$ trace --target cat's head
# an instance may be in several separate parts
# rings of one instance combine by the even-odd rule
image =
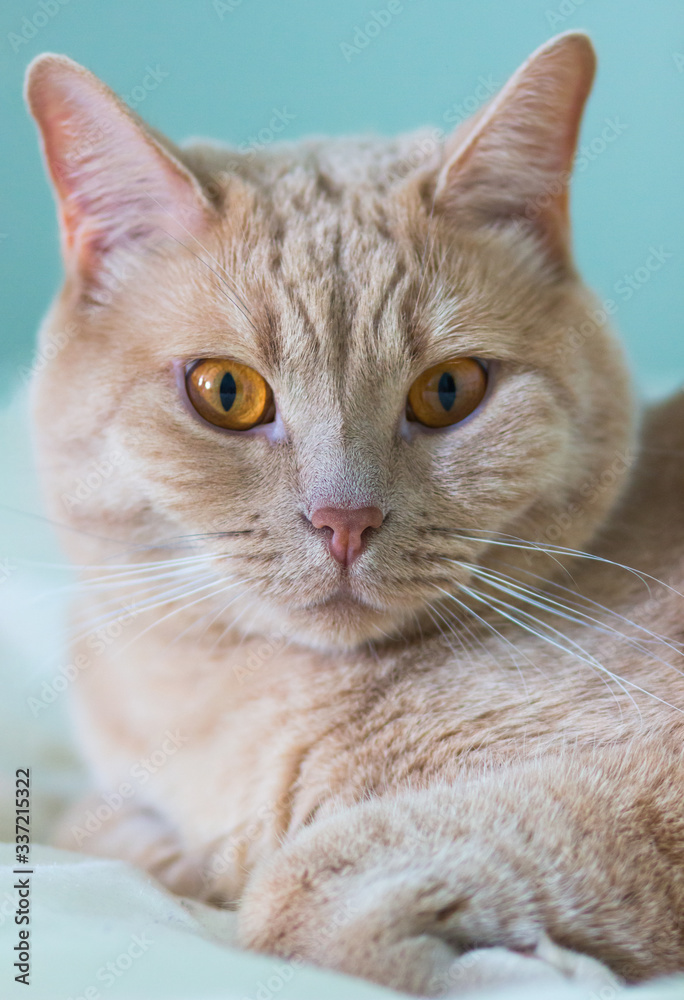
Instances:
[[[622,357],[599,306],[574,271],[569,244],[567,189],[582,108],[594,73],[594,53],[585,35],[568,33],[539,49],[489,105],[444,142],[430,130],[389,142],[374,139],[317,141],[241,154],[204,144],[179,150],[150,130],[89,72],[62,57],[43,55],[29,69],[28,101],[40,128],[59,207],[67,281],[42,330],[34,389],[39,458],[55,518],[77,529],[64,536],[77,561],[175,559],[190,554],[212,556],[222,584],[197,601],[198,618],[214,606],[219,620],[258,630],[285,626],[312,645],[345,646],[448,620],[474,598],[473,565],[523,574],[550,574],[556,557],[517,548],[519,538],[541,547],[582,547],[593,536],[620,494],[632,435],[631,408]]]

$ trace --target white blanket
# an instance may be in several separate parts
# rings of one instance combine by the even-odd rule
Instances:
[[[44,705],[44,684],[55,679],[64,663],[64,597],[57,593],[36,603],[36,598],[68,582],[68,573],[56,566],[62,561],[46,523],[40,520],[40,505],[31,466],[25,400],[20,396],[0,417],[0,467],[3,471],[0,507],[0,803],[0,924],[0,997],[39,1000],[145,1000],[149,998],[211,1000],[362,1000],[396,994],[360,981],[240,951],[230,945],[234,935],[234,915],[169,896],[150,879],[126,865],[42,847],[55,814],[83,787],[83,776],[69,738],[66,690]],[[30,878],[30,988],[14,981],[14,949],[22,926],[14,923],[19,896],[14,873],[14,777],[17,767],[32,769],[32,874]],[[588,994],[587,989],[562,985],[499,991],[487,996],[487,1000],[620,1000],[621,995]],[[684,1000],[684,977],[677,980],[624,991],[624,1000]]]

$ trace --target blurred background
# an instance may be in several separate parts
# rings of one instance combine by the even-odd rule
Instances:
[[[63,796],[76,780],[64,740],[67,701],[60,680],[68,665],[63,633],[66,572],[42,513],[31,460],[26,392],[36,327],[61,279],[54,208],[39,153],[35,129],[22,104],[22,82],[27,63],[45,50],[65,53],[86,65],[123,96],[149,122],[178,141],[195,134],[249,147],[274,141],[273,118],[283,127],[278,136],[289,141],[310,133],[395,132],[429,124],[449,130],[492,94],[540,43],[563,30],[588,29],[599,52],[600,72],[584,123],[573,194],[576,251],[582,272],[604,300],[611,300],[642,393],[651,399],[684,383],[683,287],[684,217],[684,3],[673,0],[626,4],[617,0],[265,0],[14,0],[0,6],[0,61],[3,150],[0,162],[0,692],[0,787],[4,770],[40,760],[37,778],[47,796]]]
[[[36,54],[48,50],[65,53],[94,70],[149,121],[178,141],[195,134],[246,145],[273,141],[268,123],[279,110],[287,121],[280,137],[289,141],[310,133],[373,131],[390,134],[429,123],[449,129],[506,79],[529,53],[552,34],[571,29],[588,29],[598,50],[600,70],[583,128],[584,155],[578,162],[573,194],[576,251],[582,270],[599,295],[617,302],[616,322],[622,332],[641,388],[650,395],[667,391],[684,381],[684,334],[682,330],[684,220],[684,3],[666,0],[626,4],[617,0],[386,0],[122,0],[15,0],[0,7],[1,94],[4,142],[0,166],[0,272],[2,276],[2,328],[0,336],[0,400],[8,400],[30,365],[36,326],[60,279],[56,222],[32,123],[23,106],[21,90],[25,66]]]

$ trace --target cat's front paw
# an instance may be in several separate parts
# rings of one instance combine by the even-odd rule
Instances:
[[[594,989],[617,985],[614,976],[596,960],[557,946],[548,937],[535,892],[507,852],[484,845],[481,838],[459,840],[417,834],[406,814],[400,817],[377,804],[360,806],[311,827],[254,876],[244,898],[239,919],[241,942],[247,947],[336,969],[420,996],[454,996],[483,987],[502,983],[577,980]]]
[[[581,985],[596,996],[617,997],[620,984],[618,979],[601,962],[556,945],[543,934],[533,954],[523,954],[501,947],[478,948],[468,952],[453,961],[446,973],[437,973],[431,979],[427,996],[440,997],[457,997],[464,993],[471,994],[479,990],[507,986],[540,985],[557,986],[564,982],[573,982]]]

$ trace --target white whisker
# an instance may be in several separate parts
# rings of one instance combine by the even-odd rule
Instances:
[[[40,596],[36,601],[44,599],[52,594],[64,592],[75,592],[108,591],[116,589],[136,587],[166,579],[181,579],[185,576],[194,573],[203,568],[196,563],[191,566],[179,566],[166,572],[147,575],[141,572],[134,575],[128,575],[110,579],[103,577],[93,581],[85,580],[80,582]]]
[[[664,587],[677,596],[684,598],[683,594],[670,585],[646,572],[593,553],[584,552],[580,550],[549,544],[544,544],[518,539],[514,541],[505,541],[489,538],[483,539],[487,544],[497,545],[515,549],[540,552],[552,556],[563,555],[601,563],[601,564],[622,570],[632,575],[645,585],[650,593],[650,587],[649,582]],[[473,538],[460,531],[456,531],[452,533],[466,541],[479,542],[483,540]],[[516,536],[507,536],[513,538]]]
[[[472,588],[462,585],[461,590],[491,608],[491,609],[532,634],[543,639],[567,654],[571,655],[604,673],[616,682],[633,703],[640,717],[641,713],[635,700],[624,687],[624,684],[684,715],[684,710],[680,709],[634,682],[612,672],[574,640],[530,613],[493,596],[487,597]],[[570,649],[515,617],[512,612],[516,613],[558,636],[573,648]]]
[[[117,656],[129,648],[133,641],[137,641],[150,631],[174,615],[185,611],[206,599],[215,597],[245,582],[240,580],[232,583],[225,587],[220,588],[208,594],[205,594],[191,602],[173,609],[162,617],[157,619],[141,632],[136,635],[132,640],[116,650]],[[185,596],[189,596],[205,588],[196,588],[198,589]],[[236,600],[243,595],[239,594],[235,599]],[[247,590],[254,589],[250,586]]]
[[[681,643],[677,644],[665,636],[659,634],[618,612],[600,603],[593,598],[564,586],[554,581],[550,581],[545,578],[526,569],[521,569],[524,574],[540,581],[546,586],[572,596],[571,603],[581,608],[581,602],[592,607],[596,610],[617,618],[626,624],[649,636],[652,641],[664,644],[680,655],[684,654]],[[644,642],[649,641],[644,638]]]
[[[521,679],[525,693],[525,696],[529,698],[526,679],[516,659],[511,650],[517,654],[522,656],[536,671],[540,669],[526,654],[522,653],[516,645],[507,637],[501,633],[489,622],[480,616],[471,608],[452,594],[442,588],[438,588],[443,594],[452,600],[473,617],[477,620],[487,629],[500,641],[511,648],[507,650],[512,664],[517,671]]]
[[[84,622],[79,622],[75,627],[82,631],[78,634],[69,636],[72,643],[83,641],[96,627],[103,627],[108,623],[115,621],[124,615],[133,616],[153,610],[159,607],[208,588],[215,582],[223,582],[225,579],[212,572],[201,577],[193,578],[183,584],[152,595],[146,599],[126,605],[117,604],[115,608],[88,622],[88,626],[83,630]],[[205,580],[202,586],[188,591],[187,587]]]
[[[474,575],[487,582],[490,586],[524,602],[578,625],[589,628],[608,636],[618,638],[641,654],[657,661],[681,675],[682,671],[661,657],[652,649],[647,648],[637,639],[628,635],[606,622],[602,622],[579,609],[568,609],[565,605],[542,593],[531,590],[506,575],[461,562]],[[664,639],[657,638],[680,657],[684,654]]]
[[[433,616],[432,611],[442,620],[447,627],[449,634],[459,641],[462,653],[465,649],[462,637],[453,629],[442,615],[432,604],[428,602],[425,608],[429,616],[435,625],[440,635],[453,655],[458,658],[459,652],[451,644],[447,637],[447,633],[443,630]]]

